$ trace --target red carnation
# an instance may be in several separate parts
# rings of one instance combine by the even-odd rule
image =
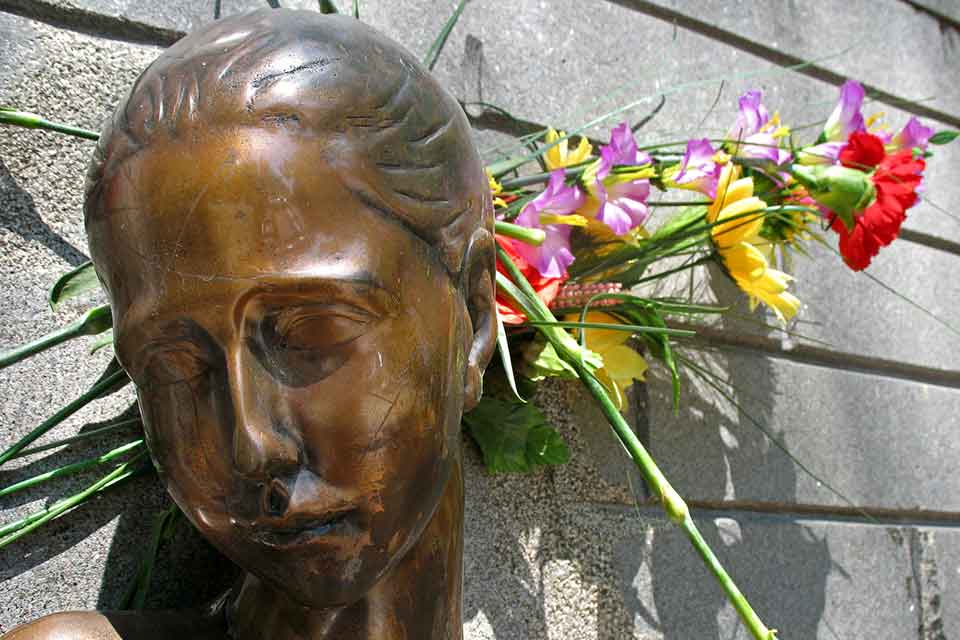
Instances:
[[[839,245],[840,251],[848,266],[856,272],[865,269],[882,246],[887,246],[897,237],[901,226],[906,217],[906,210],[915,204],[917,197],[916,191],[921,181],[925,163],[923,159],[913,157],[912,151],[904,150],[889,155],[885,153],[882,139],[865,132],[855,132],[850,135],[848,144],[840,154],[840,162],[847,167],[865,171],[874,170],[871,179],[876,190],[876,199],[862,211],[855,214],[853,230],[849,230],[839,217],[834,217],[831,227],[840,236]]]
[[[497,234],[496,240],[536,291],[538,297],[548,306],[556,297],[563,282],[567,279],[566,275],[559,278],[551,278],[542,276],[538,270],[525,259],[520,254],[514,247],[514,242],[520,242]],[[504,324],[520,324],[526,321],[526,315],[514,308],[514,303],[512,299],[498,291],[496,298],[498,311]],[[496,267],[498,271],[509,278],[509,274],[498,258]]]

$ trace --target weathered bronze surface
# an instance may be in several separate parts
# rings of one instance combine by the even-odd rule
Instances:
[[[243,583],[212,606],[190,612],[84,612],[53,615],[12,631],[7,639],[43,638],[461,639],[463,489],[459,445],[459,417],[479,400],[482,373],[495,345],[492,218],[486,179],[459,106],[404,49],[352,18],[282,10],[265,10],[215,23],[175,44],[145,71],[104,131],[89,175],[85,217],[93,261],[113,304],[117,356],[136,384],[151,454],[169,492],[197,529],[246,572]]]

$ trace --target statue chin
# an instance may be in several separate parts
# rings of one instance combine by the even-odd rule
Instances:
[[[272,639],[461,638],[463,495],[459,442],[461,414],[479,401],[479,381],[495,346],[493,216],[488,185],[465,117],[456,103],[403,48],[353,18],[284,10],[263,10],[216,22],[174,44],[146,70],[104,130],[89,174],[84,214],[93,262],[112,303],[117,358],[136,385],[146,438],[164,484],[194,527],[247,573],[243,583],[216,603],[185,612],[78,612],[55,614],[16,629],[5,638],[209,638]]]

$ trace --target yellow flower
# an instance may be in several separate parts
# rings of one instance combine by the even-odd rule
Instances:
[[[771,267],[768,258],[757,246],[764,247],[770,243],[759,236],[766,204],[752,194],[754,187],[752,178],[739,179],[740,168],[728,163],[723,170],[718,183],[716,200],[707,210],[707,219],[712,225],[711,236],[727,271],[739,287],[750,297],[751,310],[761,301],[773,310],[782,323],[793,317],[799,309],[800,301],[786,290],[792,277]]]
[[[502,208],[507,207],[507,203],[502,198],[498,197],[501,192],[502,194],[502,187],[498,181],[488,172],[487,172],[490,190],[493,196],[493,204],[495,208]]]
[[[569,141],[566,137],[566,133],[562,131],[558,132],[551,127],[547,132],[545,140],[546,145],[551,145],[560,140],[560,142],[549,148],[544,155],[545,163],[550,171],[560,168],[564,168],[581,163],[589,157],[592,152],[592,146],[586,138],[581,136],[579,144],[575,150],[570,151],[568,145]]]
[[[597,377],[604,386],[613,393],[613,399],[618,409],[622,409],[624,393],[634,380],[643,380],[648,366],[646,360],[632,348],[626,344],[632,334],[628,331],[609,329],[585,328],[585,347],[601,356],[604,366],[596,371]],[[615,316],[601,312],[588,312],[585,321],[591,323],[622,324]],[[563,320],[570,322],[580,322],[580,314],[569,314]]]

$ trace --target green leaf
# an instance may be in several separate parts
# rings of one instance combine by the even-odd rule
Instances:
[[[529,376],[531,380],[538,381],[548,377],[558,377],[568,379],[575,379],[579,377],[575,369],[558,354],[552,342],[544,342],[539,338],[531,346],[535,348],[540,344],[544,344],[537,357],[529,363]],[[573,354],[580,352],[583,358],[583,363],[592,374],[603,367],[603,361],[600,355],[588,349],[582,348],[570,334],[565,332],[560,332],[561,339],[568,351]]]
[[[556,465],[568,463],[571,457],[569,449],[558,432],[547,423],[542,423],[531,428],[528,435],[526,452],[528,460],[540,465]]]
[[[945,130],[935,133],[929,140],[929,144],[940,145],[944,145],[949,143],[956,139],[960,134],[958,131]]]
[[[460,0],[454,12],[446,22],[425,56],[423,63],[426,68],[432,71],[449,36],[460,17],[468,0]]]
[[[560,358],[552,344],[548,342],[544,343],[541,338],[530,347],[534,347],[538,344],[544,344],[536,358],[529,363],[529,368],[528,373],[531,380],[535,381],[539,381],[547,377],[557,377],[569,379],[574,379],[578,377],[574,368]]]
[[[85,406],[91,402],[121,388],[131,380],[120,367],[114,357],[106,371],[89,390],[59,410],[0,454],[0,465],[4,464],[33,442]]]
[[[319,4],[320,12],[323,14],[335,14],[339,13],[338,9],[332,0],[320,0]]]
[[[49,295],[49,302],[52,309],[56,310],[59,305],[68,300],[99,287],[99,282],[92,263],[88,261],[59,278],[50,290]]]
[[[538,409],[531,404],[484,397],[475,409],[463,417],[463,423],[480,448],[487,468],[492,473],[517,472],[530,472],[540,465],[550,465],[563,464],[569,460],[570,454],[567,445]]]

